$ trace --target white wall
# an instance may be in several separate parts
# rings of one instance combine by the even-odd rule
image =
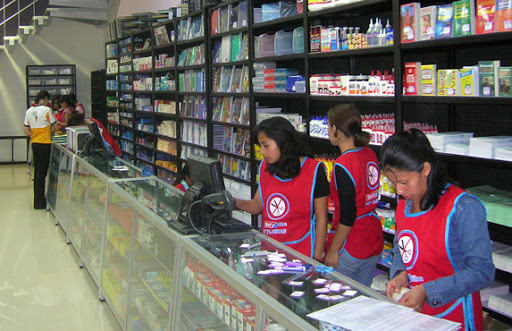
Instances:
[[[118,10],[117,17],[125,16],[129,16],[134,13],[147,12],[157,12],[158,10],[167,9],[172,6],[176,6],[180,4],[180,0],[143,0],[145,1],[137,0],[119,0],[119,6]]]
[[[84,104],[89,117],[91,106],[90,72],[104,68],[104,43],[107,38],[105,34],[108,30],[103,27],[66,19],[52,18],[48,26],[42,28],[38,35],[30,35],[24,45],[16,45],[8,52],[0,52],[0,136],[17,135],[23,135],[23,121],[26,108],[26,65],[67,64],[76,64],[77,99]]]

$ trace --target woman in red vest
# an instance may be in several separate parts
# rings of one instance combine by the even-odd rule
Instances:
[[[327,201],[329,190],[328,183],[323,165],[309,156],[309,149],[303,142],[290,122],[282,117],[272,117],[261,122],[254,130],[264,159],[260,164],[259,173],[259,187],[252,200],[237,200],[237,207],[252,214],[262,213],[262,232],[307,256],[318,260],[322,260],[326,239]]]
[[[334,213],[331,230],[328,235],[328,239],[325,260],[325,265],[334,267],[341,273],[365,285],[370,287],[383,246],[383,236],[381,223],[375,212],[378,203],[379,171],[377,156],[368,146],[370,134],[361,130],[361,116],[356,107],[350,104],[336,105],[328,111],[329,137],[331,144],[340,148],[341,155],[336,159],[331,178],[330,191],[331,197],[334,203]]]
[[[492,283],[495,270],[491,256],[492,248],[487,227],[485,208],[476,197],[469,194],[462,189],[448,182],[439,164],[438,158],[425,135],[420,130],[413,129],[392,136],[382,146],[379,156],[381,166],[386,176],[395,186],[400,198],[396,212],[396,233],[394,247],[394,256],[390,273],[392,279],[387,283],[386,296],[391,297],[405,287],[411,288],[398,302],[423,313],[461,323],[464,330],[483,330],[482,308],[479,291]]]

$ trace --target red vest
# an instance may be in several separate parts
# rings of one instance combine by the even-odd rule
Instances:
[[[309,257],[313,257],[313,253],[315,240],[315,219],[313,206],[314,190],[318,170],[321,165],[318,161],[305,157],[302,163],[300,172],[298,176],[292,179],[288,179],[284,180],[266,171],[267,162],[263,161],[260,167],[259,174],[259,182],[260,198],[263,205],[262,222],[262,233],[269,235],[272,238],[292,248]]]
[[[108,130],[104,127],[102,123],[101,123],[97,120],[91,117],[90,120],[96,123],[97,123],[103,138],[113,149],[114,153],[118,156],[122,155],[122,151],[121,150],[114,139],[108,132]]]
[[[345,249],[350,256],[359,259],[365,259],[372,256],[380,254],[383,248],[383,238],[382,227],[379,219],[375,212],[378,202],[379,197],[378,192],[380,175],[377,158],[374,152],[368,146],[354,150],[348,151],[341,155],[335,162],[334,170],[332,172],[330,184],[330,194],[334,204],[334,211],[332,227],[328,235],[328,240],[326,246],[327,251],[335,235],[340,217],[340,206],[338,190],[335,175],[336,167],[340,167],[344,169],[351,178],[354,184],[356,197],[356,220],[349,233],[340,254]]]
[[[407,270],[411,287],[415,286],[444,277],[453,275],[457,270],[453,262],[447,245],[449,235],[450,221],[455,209],[456,201],[464,194],[468,194],[463,190],[451,184],[434,208],[427,211],[410,215],[405,215],[405,208],[406,204],[403,199],[399,201],[396,212],[396,225],[398,236],[397,240],[402,258]],[[461,323],[464,330],[483,330],[483,323],[482,308],[479,291],[439,307],[432,307],[424,303],[423,313]]]

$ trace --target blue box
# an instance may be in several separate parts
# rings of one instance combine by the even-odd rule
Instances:
[[[280,18],[281,16],[280,6],[279,3],[271,3],[267,4],[262,4],[262,22],[268,21]]]

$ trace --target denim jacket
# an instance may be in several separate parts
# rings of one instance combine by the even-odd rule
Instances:
[[[449,234],[449,242],[450,252],[456,267],[459,271],[450,276],[440,278],[423,284],[427,295],[426,303],[433,307],[446,304],[459,298],[478,291],[486,287],[494,281],[495,269],[492,260],[492,247],[488,231],[486,217],[486,210],[476,197],[466,194],[456,202],[456,210],[450,223]],[[401,257],[397,243],[397,237],[395,236],[393,253],[394,255],[390,272],[391,279],[395,277],[399,271],[406,269]],[[409,215],[412,205],[412,200],[406,201],[405,213]]]

